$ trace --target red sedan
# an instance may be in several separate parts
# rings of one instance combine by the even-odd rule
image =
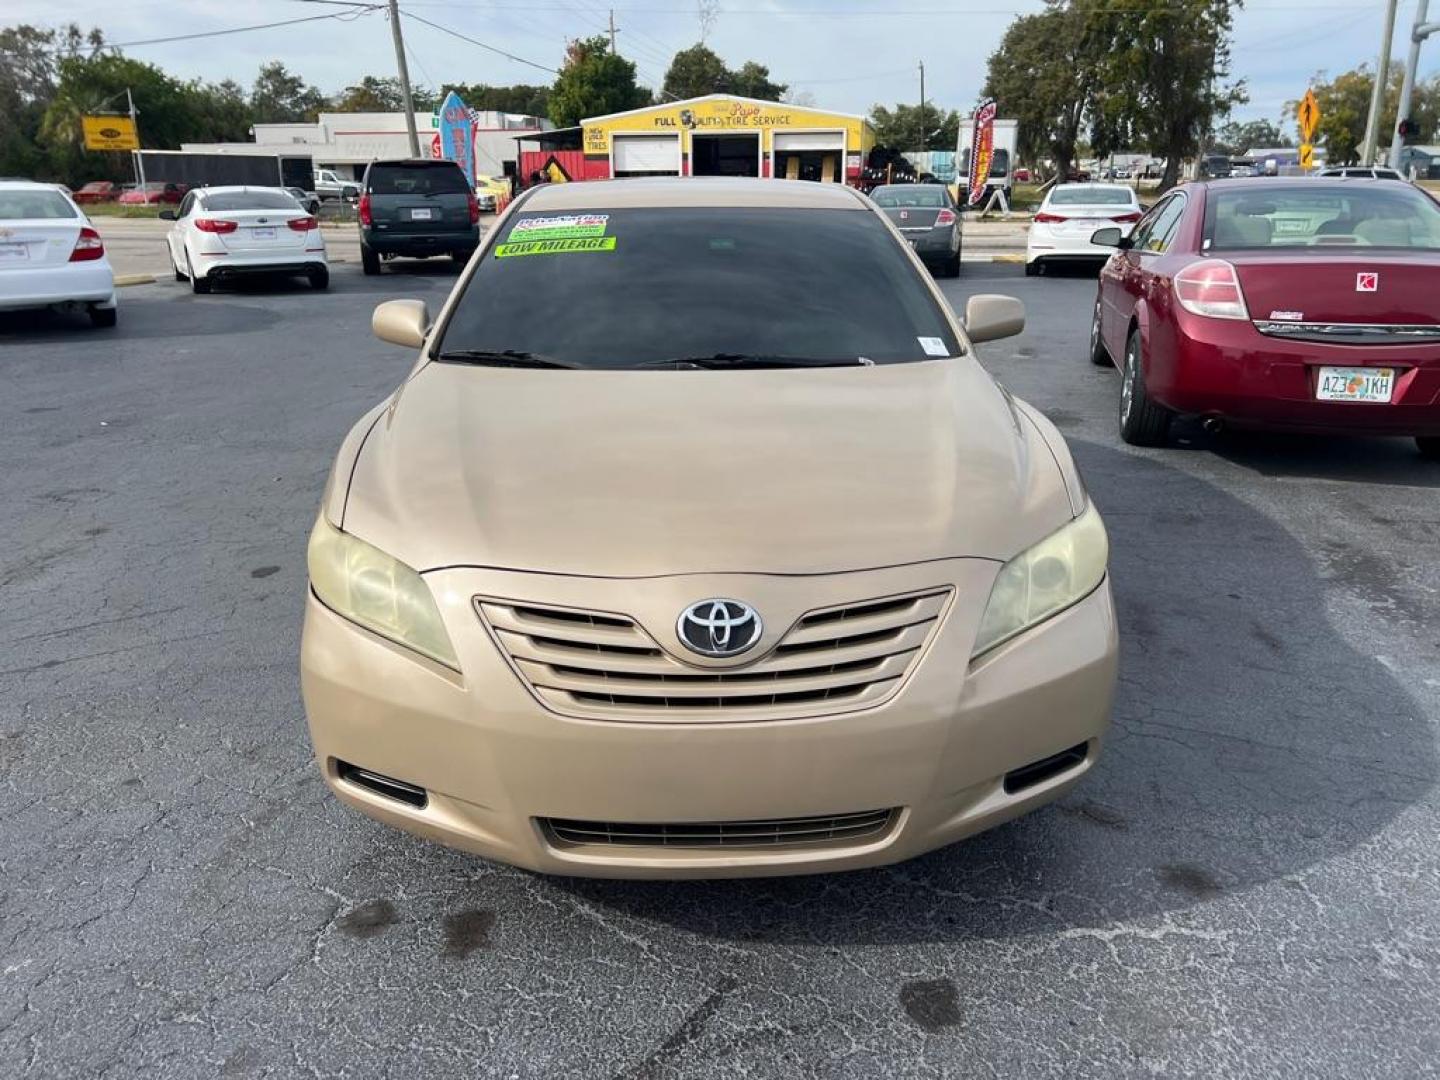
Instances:
[[[1223,425],[1414,437],[1423,456],[1440,459],[1440,204],[1406,182],[1364,179],[1258,178],[1188,184],[1165,195],[1124,238],[1116,228],[1099,230],[1093,241],[1117,247],[1101,274],[1090,336],[1090,355],[1096,364],[1116,363],[1121,372],[1119,417],[1121,438],[1135,445],[1162,446],[1176,414],[1198,415],[1212,431]]]
[[[148,182],[143,185],[138,185],[126,191],[119,196],[118,203],[125,205],[179,204],[187,189],[185,185],[160,182]]]
[[[106,202],[114,200],[120,191],[119,185],[108,181],[93,181],[85,184],[71,196],[76,204],[90,204]]]

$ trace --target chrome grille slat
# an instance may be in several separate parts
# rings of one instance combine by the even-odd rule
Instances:
[[[895,810],[880,810],[825,816],[786,819],[725,822],[676,823],[624,823],[551,818],[538,819],[544,830],[553,841],[575,845],[591,845],[653,847],[746,847],[848,842],[885,834],[895,820]]]
[[[732,713],[742,719],[763,709],[778,718],[865,707],[887,698],[903,681],[939,624],[951,591],[947,588],[900,596],[860,601],[805,613],[763,655],[730,667],[690,663],[668,652],[634,620],[622,615],[476,597],[475,607],[522,680],[546,706],[558,712],[608,719],[710,719]]]

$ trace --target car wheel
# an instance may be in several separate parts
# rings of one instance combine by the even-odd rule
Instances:
[[[1025,263],[1025,274],[1027,277],[1040,276],[1043,272],[1043,263],[1038,260]]]
[[[449,256],[455,264],[462,267],[467,263],[472,253],[468,251],[452,251]]]
[[[1430,460],[1440,460],[1440,436],[1420,436],[1415,438],[1416,445],[1421,457]]]
[[[186,276],[183,274],[174,260],[173,251],[167,243],[167,255],[172,267],[172,273],[175,281],[181,282],[186,280]]]
[[[192,262],[187,251],[187,262],[186,271],[191,283],[192,292],[201,295],[209,294],[212,289],[211,283],[196,276],[194,271]]]
[[[1103,341],[1101,330],[1101,300],[1097,290],[1097,297],[1090,330],[1089,347],[1090,359],[1093,364],[1106,367],[1113,366],[1113,362]]]
[[[948,278],[954,278],[960,276],[961,260],[958,252],[950,257],[942,264],[941,275]]]
[[[104,308],[93,306],[88,309],[88,313],[92,327],[99,328],[112,328],[117,325],[118,311],[117,307]]]
[[[319,291],[327,289],[329,284],[329,275],[328,268],[318,268],[308,272],[306,275],[310,286],[314,290]]]
[[[368,246],[362,243],[360,247],[362,270],[365,275],[376,275],[380,273],[380,260],[378,255]]]
[[[1137,327],[1131,334],[1127,342],[1124,364],[1121,374],[1121,387],[1119,407],[1119,428],[1122,439],[1131,445],[1155,447],[1165,446],[1173,413],[1150,399],[1144,385],[1140,332]]]

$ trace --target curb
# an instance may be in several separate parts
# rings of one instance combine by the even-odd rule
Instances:
[[[115,275],[113,284],[118,288],[139,285],[154,284],[157,280],[157,276],[146,274],[126,274],[124,275]]]

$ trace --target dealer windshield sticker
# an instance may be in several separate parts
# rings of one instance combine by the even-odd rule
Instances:
[[[600,237],[606,234],[609,214],[580,214],[522,219],[515,224],[508,239],[514,241]]]
[[[497,245],[494,252],[497,258],[550,254],[597,251],[614,251],[616,247],[616,237],[597,236],[595,237],[582,237],[513,241]]]
[[[943,340],[937,337],[926,337],[922,336],[917,339],[923,351],[929,356],[948,356],[949,352]]]

